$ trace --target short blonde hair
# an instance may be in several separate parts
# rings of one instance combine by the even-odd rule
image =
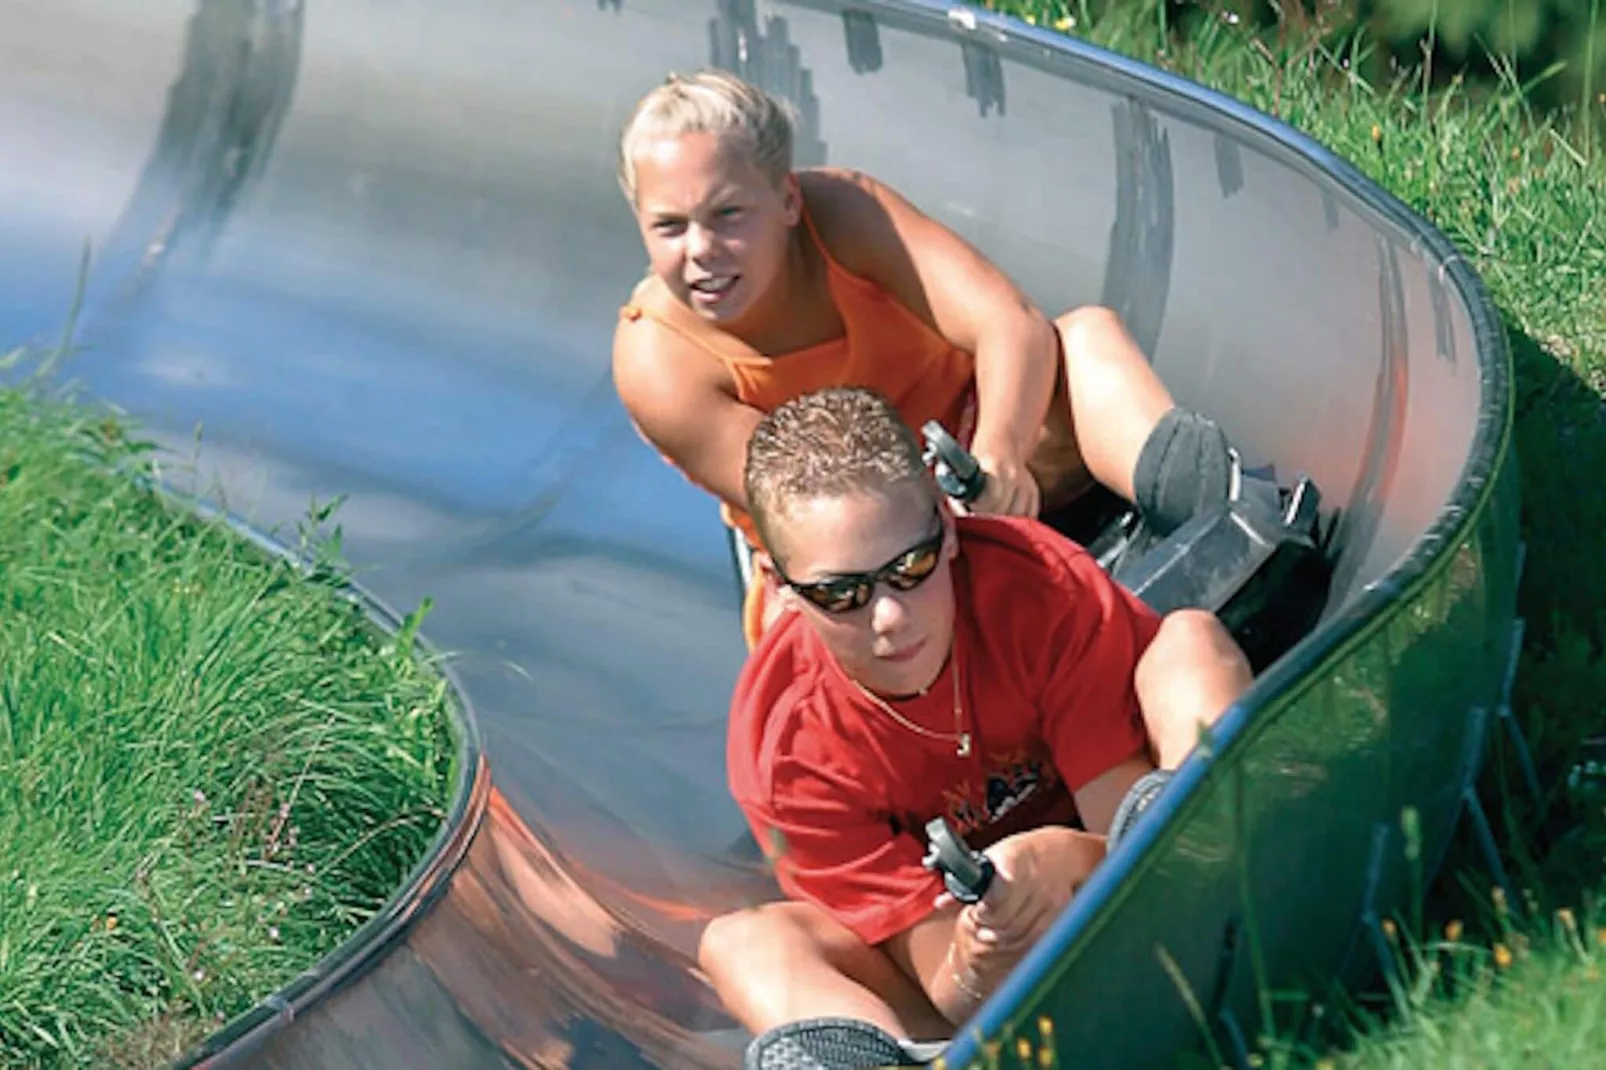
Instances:
[[[719,70],[702,70],[688,76],[672,73],[637,103],[623,129],[619,146],[619,181],[626,198],[635,206],[637,195],[635,157],[643,142],[654,138],[704,132],[733,140],[750,154],[753,163],[778,187],[792,170],[794,113],[789,104],[735,75]]]
[[[780,563],[782,554],[777,538],[777,521],[786,519],[799,502],[859,494],[887,496],[909,487],[936,503],[936,486],[924,462],[921,443],[891,401],[878,392],[865,387],[839,386],[822,388],[788,400],[763,417],[749,437],[743,473],[743,483],[751,516],[765,549]]]

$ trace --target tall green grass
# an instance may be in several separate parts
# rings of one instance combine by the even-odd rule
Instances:
[[[267,557],[218,522],[203,522],[140,485],[152,472],[150,452],[117,417],[23,389],[0,390],[0,1064],[43,1067],[159,1065],[291,979],[343,940],[395,891],[440,826],[456,771],[445,683],[417,659],[409,640],[388,641],[367,627],[361,609],[337,596],[340,566],[304,528],[305,549],[326,559],[313,576]]]
[[[1606,946],[1606,790],[1579,763],[1606,750],[1592,739],[1606,727],[1606,552],[1606,309],[1606,161],[1593,131],[1603,105],[1598,86],[1586,78],[1576,106],[1542,112],[1532,106],[1534,83],[1522,83],[1498,54],[1487,58],[1500,77],[1495,84],[1471,88],[1456,74],[1407,67],[1382,84],[1356,73],[1375,69],[1363,36],[1336,21],[1346,5],[1286,5],[1301,14],[1265,29],[1246,26],[1223,4],[1201,2],[1181,24],[1154,0],[1102,3],[1003,0],[984,6],[1089,40],[1223,92],[1288,123],[1338,152],[1446,233],[1484,279],[1507,327],[1516,369],[1516,435],[1527,558],[1518,604],[1527,626],[1512,703],[1538,764],[1545,797],[1530,799],[1508,749],[1497,738],[1480,790],[1496,823],[1504,864],[1520,888],[1521,903],[1503,903],[1471,841],[1458,844],[1410,929],[1402,917],[1389,923],[1400,979],[1327,1012],[1325,1029],[1294,1032],[1284,1023],[1262,1023],[1262,1064],[1385,1067],[1579,1066],[1605,1064],[1606,984],[1601,980]]]

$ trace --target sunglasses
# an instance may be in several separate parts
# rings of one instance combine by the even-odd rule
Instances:
[[[879,568],[866,572],[841,574],[816,582],[800,582],[790,579],[776,566],[781,581],[819,609],[832,614],[843,614],[862,608],[868,604],[877,584],[885,582],[892,590],[903,592],[914,590],[934,574],[940,559],[946,532],[942,525],[940,512],[934,510],[933,515],[938,523],[938,532],[905,550]]]

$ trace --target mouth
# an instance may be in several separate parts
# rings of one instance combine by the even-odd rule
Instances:
[[[925,646],[925,642],[922,640],[910,646],[889,654],[879,656],[881,661],[897,664],[907,663],[915,658]]]
[[[717,275],[705,277],[688,283],[693,300],[701,304],[710,304],[717,303],[730,293],[739,279],[739,275]]]

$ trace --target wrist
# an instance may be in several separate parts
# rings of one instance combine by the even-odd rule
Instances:
[[[978,460],[985,460],[998,464],[1006,464],[1018,467],[1023,463],[1024,452],[1011,436],[1000,434],[983,434],[980,430],[973,436],[970,451]]]
[[[935,986],[939,991],[932,993],[932,1001],[942,1015],[956,1025],[968,1018],[984,1001],[985,997],[975,972],[968,964],[961,963],[962,956],[956,952],[956,942],[950,942],[946,957]]]

